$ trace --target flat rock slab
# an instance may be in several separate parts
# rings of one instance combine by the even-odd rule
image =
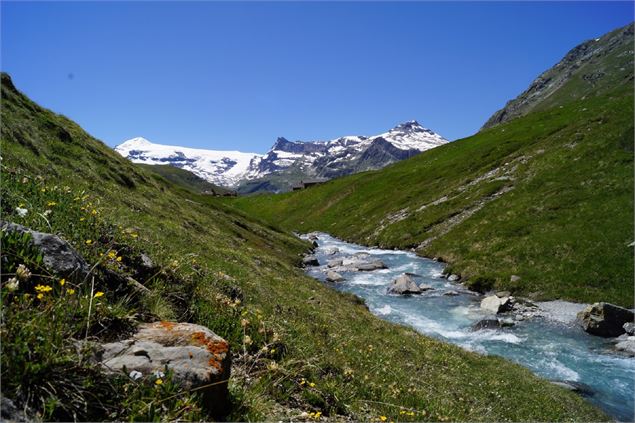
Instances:
[[[186,389],[197,389],[202,394],[205,406],[212,412],[224,412],[227,406],[227,381],[229,380],[231,363],[230,359],[229,344],[204,326],[186,323],[175,323],[166,321],[140,325],[137,333],[130,339],[102,345],[101,364],[105,369],[115,372],[126,370],[128,374],[132,371],[138,371],[144,376],[150,375],[158,371],[164,371],[166,367],[173,372],[173,381]]]

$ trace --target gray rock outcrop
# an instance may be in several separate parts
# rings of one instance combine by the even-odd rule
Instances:
[[[0,221],[0,229],[9,232],[16,232],[20,234],[28,233],[31,237],[32,244],[41,252],[44,265],[50,270],[56,274],[69,278],[75,277],[79,278],[83,278],[89,273],[90,269],[83,257],[66,241],[55,235],[31,230],[21,225],[9,222]]]

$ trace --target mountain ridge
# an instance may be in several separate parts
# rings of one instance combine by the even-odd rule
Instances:
[[[169,145],[155,144],[142,137],[133,138],[115,147],[115,151],[134,162],[153,165],[166,164],[185,169],[214,184],[233,188],[242,187],[243,191],[252,192],[247,186],[259,185],[265,180],[272,181],[278,177],[285,181],[272,183],[267,190],[278,191],[289,190],[292,185],[301,179],[309,177],[319,177],[330,178],[361,171],[376,169],[446,143],[446,139],[429,129],[423,127],[415,119],[397,125],[387,132],[372,136],[346,136],[326,141],[290,141],[283,137],[279,137],[268,152],[264,154],[198,149]]]

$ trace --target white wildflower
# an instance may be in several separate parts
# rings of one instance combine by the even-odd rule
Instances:
[[[29,269],[21,263],[16,270],[16,275],[18,279],[26,281],[27,280],[31,277],[31,273]]]
[[[164,372],[158,370],[154,372],[153,371],[153,375],[157,378],[161,378],[165,377],[165,376]]]
[[[19,285],[19,282],[17,278],[13,277],[14,278],[9,279],[7,283],[6,282],[6,286],[10,293],[18,289]]]
[[[17,214],[21,217],[25,217],[28,212],[28,209],[17,207],[15,210]]]

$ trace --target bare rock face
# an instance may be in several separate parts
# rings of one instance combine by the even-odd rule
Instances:
[[[165,370],[166,366],[173,372],[173,380],[187,390],[198,388],[203,397],[205,406],[214,413],[222,414],[228,408],[227,383],[229,379],[231,366],[229,344],[204,326],[187,323],[176,323],[164,321],[141,325],[137,333],[130,339],[102,345],[101,364],[105,369],[115,372],[126,370],[127,374],[133,371],[146,375]]]
[[[634,321],[634,313],[630,310],[608,303],[601,302],[590,305],[577,315],[577,319],[585,331],[591,334],[603,337],[615,337],[625,333],[624,325]]]
[[[42,255],[42,259],[45,266],[56,274],[66,277],[83,277],[87,275],[89,271],[89,266],[80,254],[66,241],[55,235],[31,230],[21,225],[9,222],[0,221],[0,228],[4,231],[22,234],[26,233],[30,234],[32,244],[39,249]]]

